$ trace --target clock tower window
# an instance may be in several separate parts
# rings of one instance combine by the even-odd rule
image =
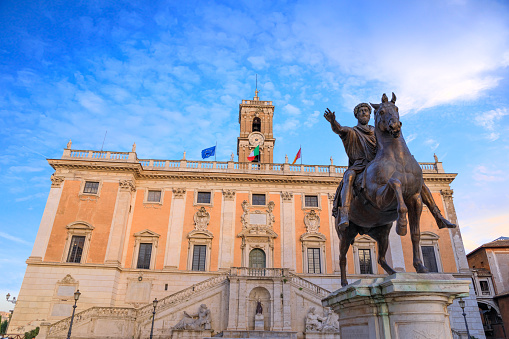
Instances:
[[[261,119],[257,117],[256,116],[253,120],[252,127],[252,132],[258,131],[259,133],[261,130]]]

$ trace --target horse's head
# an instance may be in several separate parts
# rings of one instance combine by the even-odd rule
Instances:
[[[384,92],[381,104],[369,104],[374,108],[375,114],[375,128],[380,130],[382,132],[391,134],[395,138],[399,137],[401,133],[401,126],[402,124],[399,119],[399,115],[398,108],[395,104],[396,100],[396,97],[394,93],[392,93],[392,98],[390,102]]]

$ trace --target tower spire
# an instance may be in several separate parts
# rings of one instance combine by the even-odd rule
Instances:
[[[259,99],[258,94],[259,92],[257,88],[257,73],[256,76],[256,82],[255,91],[255,95],[253,100],[258,101]]]

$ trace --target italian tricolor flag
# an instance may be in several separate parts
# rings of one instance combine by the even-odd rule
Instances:
[[[256,159],[257,156],[259,156],[259,144],[250,154],[248,157],[248,160],[252,162]]]

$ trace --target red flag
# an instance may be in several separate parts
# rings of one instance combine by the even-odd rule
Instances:
[[[301,148],[299,148],[299,150],[295,157],[294,161],[293,159],[292,165],[294,165],[297,160],[301,157]]]

